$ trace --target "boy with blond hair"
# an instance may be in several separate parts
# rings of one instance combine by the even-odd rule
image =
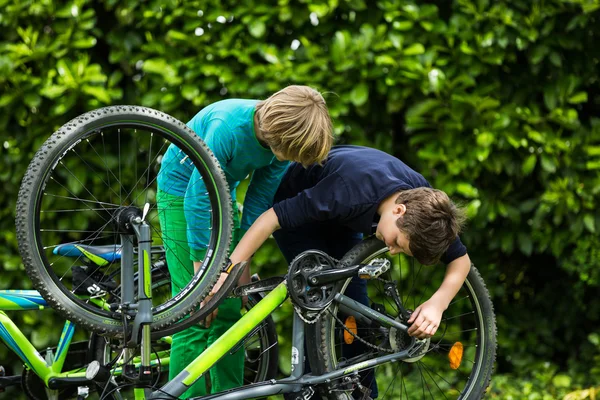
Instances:
[[[199,135],[212,151],[222,167],[231,192],[234,220],[233,249],[245,232],[261,214],[271,207],[275,192],[291,160],[303,165],[321,163],[326,157],[332,145],[332,124],[325,101],[319,92],[308,86],[287,86],[264,101],[237,99],[224,100],[212,104],[201,110],[187,125]],[[210,217],[210,204],[199,173],[175,146],[171,145],[164,155],[158,181],[158,206],[168,267],[171,275],[173,297],[188,284],[204,258],[209,237]],[[203,326],[193,326],[174,335],[171,352],[170,379],[174,377],[240,318],[241,299],[226,299],[220,304],[218,316],[214,319],[208,317]],[[211,393],[243,385],[244,365],[244,351],[240,351],[225,357],[210,370]],[[247,190],[240,224],[236,199],[236,188],[249,174],[251,179]],[[207,395],[204,377],[195,382],[185,394],[185,398]],[[238,283],[249,283],[250,275],[248,267]]]

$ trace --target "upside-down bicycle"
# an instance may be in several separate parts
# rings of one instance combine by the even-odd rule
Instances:
[[[319,251],[304,252],[292,262],[286,279],[280,283],[267,280],[236,289],[238,295],[270,291],[228,331],[176,377],[161,388],[152,385],[151,342],[192,313],[199,319],[211,311],[210,307],[197,308],[211,288],[225,264],[231,231],[231,197],[222,172],[207,146],[186,125],[158,111],[140,107],[118,106],[94,110],[69,122],[51,136],[34,157],[23,180],[17,206],[17,230],[21,255],[34,285],[51,306],[76,323],[121,343],[120,361],[129,376],[137,374],[135,398],[175,399],[225,354],[248,335],[289,296],[295,309],[292,339],[291,376],[280,380],[269,380],[208,396],[202,399],[246,399],[282,394],[295,399],[309,399],[317,395],[327,399],[369,398],[373,394],[363,380],[373,370],[379,387],[377,398],[402,398],[407,397],[481,399],[490,381],[495,357],[495,320],[489,296],[478,271],[472,267],[464,286],[446,312],[436,336],[421,341],[407,335],[407,318],[412,310],[431,295],[443,280],[444,269],[421,267],[412,260],[387,255],[383,242],[370,237],[338,261]],[[201,177],[189,185],[200,185],[210,200],[210,238],[201,268],[179,295],[153,303],[151,264],[152,245],[161,245],[167,230],[157,223],[156,182],[165,150],[177,151],[177,162],[190,162]],[[100,272],[117,277],[121,295],[108,304],[98,304],[77,295],[71,269],[73,262],[52,252],[53,242],[92,245],[121,244],[121,262]],[[362,305],[344,295],[349,280],[367,278],[370,304]],[[100,383],[110,381],[112,365],[98,361],[88,367],[86,376]],[[366,349],[358,356],[346,357],[345,348],[359,342]],[[223,291],[232,290],[243,263],[232,270]],[[305,374],[305,354],[313,371]],[[139,367],[133,363],[135,352],[140,351]],[[136,271],[139,276],[139,285],[133,284]]]

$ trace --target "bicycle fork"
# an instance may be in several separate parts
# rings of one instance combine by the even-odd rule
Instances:
[[[138,276],[140,277],[138,285],[138,294],[137,311],[133,323],[130,337],[127,343],[127,347],[134,347],[141,342],[141,362],[139,376],[140,383],[146,383],[151,381],[151,336],[152,310],[152,296],[151,289],[152,285],[150,253],[151,255],[151,245],[150,226],[139,217],[132,218],[132,227],[136,234],[138,239]],[[133,279],[133,271],[121,271]],[[133,267],[133,263],[129,263],[128,269]]]

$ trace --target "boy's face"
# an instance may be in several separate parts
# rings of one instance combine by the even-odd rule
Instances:
[[[409,247],[409,241],[406,235],[400,231],[396,223],[399,217],[403,215],[406,211],[406,206],[403,204],[394,204],[381,212],[380,220],[377,226],[376,237],[384,242],[392,255],[403,253],[412,256]]]

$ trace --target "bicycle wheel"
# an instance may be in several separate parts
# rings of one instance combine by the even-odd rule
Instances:
[[[369,371],[362,371],[359,379],[364,387],[375,388],[369,382],[374,376],[377,383],[377,399],[423,398],[442,399],[481,399],[489,384],[495,359],[496,341],[496,328],[493,307],[483,281],[473,265],[465,283],[444,314],[437,332],[432,338],[425,340],[423,350],[413,358],[399,362],[383,364]],[[374,321],[357,320],[355,334],[378,349],[362,343],[346,332],[352,322],[347,311],[334,302],[331,307],[314,326],[309,326],[308,345],[310,362],[317,373],[323,373],[405,349],[408,344],[409,337],[401,331],[379,325]],[[384,243],[374,238],[369,238],[348,252],[340,262],[344,266],[368,263],[375,258],[389,258],[393,267],[381,278],[394,282],[404,307],[413,310],[425,301],[439,288],[445,273],[445,267],[422,267],[411,258],[402,255],[390,256]],[[382,280],[369,280],[367,286],[370,306],[395,319],[400,317],[395,301],[384,292]],[[329,399],[349,399],[351,390],[335,384],[324,391],[323,397]],[[360,355],[353,355],[344,341],[354,342],[363,347]],[[348,289],[349,280],[343,285],[342,294]]]
[[[278,338],[275,323],[270,315],[244,340],[245,365],[244,363],[244,383],[248,384],[262,382],[277,378],[278,371],[279,355]],[[250,294],[245,308],[246,312],[259,303],[262,298],[259,294]]]
[[[243,342],[245,356],[244,373],[244,384],[248,384],[266,381],[277,378],[279,353],[276,326],[271,316],[268,316]],[[93,333],[90,338],[90,349],[95,359],[105,365],[119,356],[122,345],[118,339],[109,338]],[[170,354],[170,343],[167,339],[153,339],[151,359],[154,367],[154,375],[157,376],[154,386],[166,383],[161,377],[168,380],[168,363],[160,362],[161,359],[168,359]],[[171,295],[171,283],[170,276],[165,264],[161,264],[152,270],[153,297],[166,297]],[[263,298],[258,294],[250,294],[245,309],[246,313]],[[119,377],[120,370],[115,378],[117,386],[128,383]],[[114,296],[121,296],[118,288],[110,294]],[[178,322],[168,328],[177,327]],[[102,393],[104,388],[100,387],[98,392]],[[160,376],[156,375],[160,371]]]
[[[163,235],[168,234],[159,226],[156,202],[157,178],[162,171],[163,157],[167,149],[172,148],[177,154],[170,162],[189,163],[189,170],[196,168],[200,173],[201,179],[189,185],[203,184],[210,201],[210,235],[206,256],[199,271],[179,295],[153,307],[152,330],[158,330],[180,319],[201,302],[216,280],[226,258],[232,230],[231,201],[227,183],[217,161],[208,148],[193,131],[177,120],[161,112],[143,107],[125,106],[113,106],[89,112],[67,123],[51,136],[36,153],[23,179],[19,193],[16,220],[19,248],[27,272],[36,288],[51,306],[68,319],[86,328],[106,334],[123,334],[122,314],[91,300],[78,292],[80,284],[73,284],[72,268],[82,261],[55,254],[51,251],[59,244],[106,246],[121,242],[121,234],[131,235],[135,249],[137,244],[130,225],[121,222],[137,216],[143,217],[150,226],[152,245],[161,245]],[[101,261],[101,274],[110,275],[122,265],[118,262]]]

